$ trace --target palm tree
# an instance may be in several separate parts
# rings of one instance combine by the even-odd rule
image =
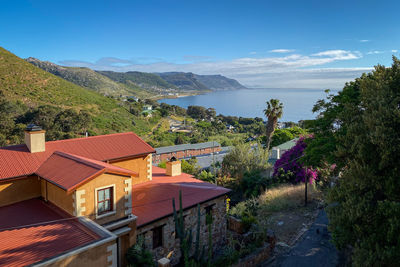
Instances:
[[[265,116],[269,119],[268,120],[266,128],[266,139],[267,137],[266,144],[266,149],[269,150],[270,143],[274,132],[277,125],[278,119],[282,117],[283,111],[283,104],[277,99],[270,99],[270,100],[266,102],[267,106],[267,107],[264,111]]]

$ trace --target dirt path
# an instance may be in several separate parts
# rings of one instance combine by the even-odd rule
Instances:
[[[325,266],[323,267],[337,266],[339,262],[338,252],[334,246],[330,241],[330,235],[327,229],[328,219],[325,211],[321,210],[318,215],[315,221],[308,230],[292,248],[286,253],[280,255],[272,262],[266,262],[260,266],[265,266],[302,267]]]

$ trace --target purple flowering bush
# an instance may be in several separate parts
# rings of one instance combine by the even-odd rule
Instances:
[[[300,159],[303,155],[305,149],[307,145],[305,141],[306,138],[314,138],[311,136],[302,136],[296,143],[296,145],[289,150],[285,152],[279,160],[277,160],[274,166],[274,170],[273,177],[277,179],[280,183],[289,183],[296,184],[296,183],[308,181],[309,183],[313,183],[318,177],[317,170],[310,168],[305,167],[301,162]]]

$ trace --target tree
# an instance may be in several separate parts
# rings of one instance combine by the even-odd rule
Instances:
[[[319,103],[323,109],[317,121],[318,130],[315,141],[311,142],[313,154],[316,150],[316,144],[322,144],[325,139],[331,143],[323,148],[328,154],[327,159],[338,162],[341,172],[337,184],[328,194],[329,207],[327,208],[333,240],[339,249],[351,246],[353,250],[352,257],[354,266],[393,266],[400,261],[400,168],[400,61],[394,57],[392,66],[388,68],[378,65],[372,73],[364,74],[353,82],[346,84],[342,92],[335,96],[331,96],[329,102]],[[318,157],[310,157],[310,160],[320,161]]]
[[[278,119],[282,117],[283,113],[283,104],[277,99],[270,99],[270,100],[266,102],[267,106],[267,107],[264,111],[264,113],[268,120],[267,122],[266,133],[266,139],[267,137],[266,144],[266,149],[269,150],[272,136],[274,132],[277,125]]]
[[[277,146],[281,144],[291,140],[297,137],[299,137],[307,134],[307,130],[303,129],[299,127],[295,126],[295,127],[283,129],[276,129],[272,137],[271,144],[270,142],[271,147]]]
[[[201,106],[188,106],[187,111],[187,115],[195,119],[205,119],[207,116],[207,112],[206,108],[205,108]]]
[[[252,147],[248,144],[239,144],[232,149],[224,158],[222,164],[222,170],[224,175],[226,175],[237,178],[239,183],[243,176],[247,172],[251,172],[257,170],[264,170],[268,165],[268,156],[266,152],[259,143],[256,147]]]

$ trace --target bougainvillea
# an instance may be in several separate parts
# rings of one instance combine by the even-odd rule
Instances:
[[[289,182],[294,184],[296,183],[308,181],[312,183],[318,178],[317,171],[309,167],[305,167],[301,162],[300,159],[303,155],[305,149],[307,145],[305,141],[306,138],[314,138],[311,136],[303,136],[297,141],[295,146],[294,146],[289,150],[284,153],[279,160],[277,160],[274,166],[274,171],[273,176],[281,182]]]

